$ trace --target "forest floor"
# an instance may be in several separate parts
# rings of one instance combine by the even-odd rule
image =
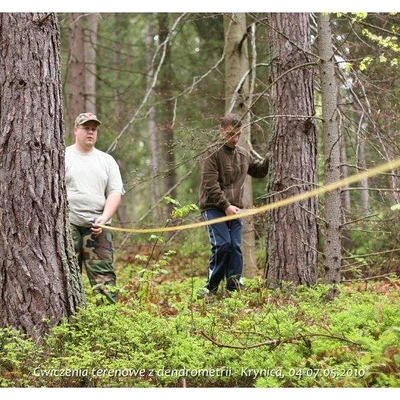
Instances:
[[[188,240],[176,250],[167,250],[172,246],[134,245],[117,246],[116,269],[119,295],[117,305],[96,305],[97,298],[92,294],[85,273],[83,277],[88,305],[54,327],[38,346],[20,333],[9,329],[0,330],[0,387],[153,388],[400,388],[400,278],[395,272],[378,278],[356,279],[336,285],[337,297],[328,299],[332,286],[321,283],[311,288],[285,285],[275,290],[268,289],[261,276],[245,280],[245,290],[229,295],[223,292],[211,299],[200,298],[198,294],[205,282],[209,247],[198,242],[195,246]],[[262,254],[259,258],[262,267]]]

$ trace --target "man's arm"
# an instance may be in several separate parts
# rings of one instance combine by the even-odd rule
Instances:
[[[217,160],[216,155],[216,151],[213,149],[206,154],[201,163],[202,183],[203,194],[207,197],[207,203],[211,204],[215,207],[224,210],[230,205],[220,184],[219,179],[219,172]]]
[[[97,224],[105,224],[113,217],[117,210],[121,201],[122,195],[120,192],[111,192],[107,198],[103,212],[103,214],[95,220],[92,229],[93,234],[96,235],[100,234],[102,232],[102,228],[97,226]]]

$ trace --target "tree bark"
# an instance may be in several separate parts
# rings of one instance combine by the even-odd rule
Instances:
[[[274,114],[273,125],[272,156],[268,186],[268,193],[273,195],[269,200],[274,202],[313,189],[316,178],[316,134],[313,116],[314,112],[313,97],[313,68],[309,65],[310,37],[309,13],[274,13],[268,15],[270,51],[272,60],[271,73],[272,82],[271,101]],[[279,287],[284,281],[294,284],[314,285],[317,279],[317,244],[316,199],[315,197],[275,209],[267,214],[267,257],[265,275],[269,288]]]
[[[324,13],[319,13],[317,18],[318,20],[318,45],[321,61],[320,59],[321,66],[320,70],[321,80],[322,109],[323,125],[324,156],[325,160],[324,166],[325,184],[329,184],[340,180],[340,140],[338,119],[337,98],[338,94],[334,68],[334,55],[333,50],[329,15]],[[341,252],[341,199],[340,190],[336,189],[325,194],[325,208],[324,217],[326,225],[324,245],[324,279],[326,283],[336,284],[340,282]]]
[[[0,17],[0,174],[0,327],[11,326],[38,340],[47,332],[49,328],[84,305],[84,293],[70,235],[66,200],[63,125],[59,55],[59,30],[55,14],[35,13],[2,13]]]
[[[349,188],[349,184],[343,186],[341,193],[342,217],[341,221],[342,225],[341,234],[342,238],[341,242],[341,246],[343,250],[350,250],[353,246],[351,235],[351,230],[347,227],[346,223],[349,221],[349,217],[351,212],[351,200]],[[345,137],[342,135],[340,138],[340,152],[341,174],[341,179],[346,179],[349,175],[348,173],[346,147]]]
[[[156,109],[154,105],[151,105],[148,114],[148,121],[147,125],[150,139],[151,164],[152,180],[152,204],[154,208],[154,212],[155,222],[159,224],[162,223],[162,216],[160,211],[160,207],[156,207],[161,198],[160,181],[159,174],[160,170],[159,163],[159,156],[160,154],[156,120]],[[148,18],[145,23],[145,44],[146,52],[145,56],[146,66],[147,90],[151,89],[152,82],[154,78],[154,67],[153,63],[154,49],[154,45],[153,40],[154,36],[152,19]],[[149,101],[154,101],[154,89],[149,96]]]
[[[368,178],[364,178],[360,180],[359,186],[363,189],[360,192],[360,211],[362,215],[367,216],[371,214],[369,190],[369,182]],[[361,133],[357,137],[357,145],[356,150],[357,164],[360,170],[363,171],[367,169],[366,155],[365,152],[365,138]],[[358,125],[360,122],[358,120]]]
[[[71,13],[71,20],[70,47],[70,56],[68,62],[68,72],[67,85],[68,89],[67,98],[67,122],[66,126],[68,135],[71,131],[72,136],[73,125],[76,118],[80,113],[85,112],[85,99],[84,95],[85,91],[85,55],[84,38],[83,15],[79,13]]]
[[[97,37],[99,17],[99,13],[91,13],[86,20],[86,27],[84,30],[84,36],[85,40],[84,44],[85,60],[85,107],[83,112],[91,112],[95,114],[97,113],[96,106],[96,77],[97,41]]]
[[[225,102],[227,111],[239,114],[242,118],[242,123],[243,127],[240,141],[240,145],[249,150],[251,137],[250,113],[248,108],[249,88],[249,79],[247,78],[249,70],[249,59],[247,34],[246,15],[245,13],[224,14],[225,44]],[[244,265],[243,274],[246,278],[251,278],[258,275],[255,253],[255,242],[254,217],[248,217],[243,220],[243,243],[242,248]],[[253,202],[252,178],[248,175],[245,182],[243,202],[245,208],[253,208]]]
[[[174,105],[172,97],[173,74],[170,45],[167,41],[169,32],[169,14],[161,13],[158,17],[160,43],[166,46],[165,58],[163,68],[160,73],[160,84],[158,90],[159,99],[162,107],[157,109],[158,129],[158,144],[161,151],[160,167],[163,169],[165,193],[169,192],[169,195],[173,198],[177,197],[175,188],[177,180],[175,168],[175,154],[174,131],[173,127],[174,123]],[[173,204],[166,206],[167,215],[164,217],[169,218],[173,210]]]

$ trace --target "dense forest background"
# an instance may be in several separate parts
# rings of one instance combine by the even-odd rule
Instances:
[[[0,13],[0,127],[0,387],[240,387],[257,388],[288,387],[395,388],[400,386],[399,329],[399,156],[399,14],[386,12],[357,13],[165,12],[143,13],[59,13]],[[246,183],[246,211],[261,210],[258,214],[247,213],[243,247],[245,254],[245,289],[231,294],[222,292],[212,299],[197,296],[206,279],[209,245],[204,227],[182,230],[178,226],[201,221],[196,205],[200,179],[199,156],[219,136],[219,119],[227,109],[240,113],[245,125],[241,141],[257,159],[271,154],[269,178]],[[118,300],[116,306],[98,305],[86,278],[77,268],[70,238],[64,176],[64,146],[72,143],[73,123],[78,113],[92,111],[102,120],[97,147],[113,155],[120,166],[126,190],[123,203],[113,221],[115,239]],[[307,196],[278,208],[265,208],[297,195]],[[128,230],[157,228],[153,234]],[[327,192],[326,186],[340,182]]]
[[[72,13],[59,15],[62,41],[61,53],[67,144],[71,142],[72,123],[76,115],[83,110],[95,112],[102,122],[98,145],[100,149],[110,152],[119,162],[127,191],[123,205],[114,221],[115,225],[141,227],[164,226],[172,208],[164,202],[167,195],[183,204],[196,203],[199,180],[198,157],[207,145],[217,138],[219,118],[226,109],[226,44],[223,13],[104,13],[96,14]],[[344,178],[399,157],[398,132],[398,37],[399,14],[393,13],[369,13],[361,14],[330,14],[336,77],[339,89],[338,102],[340,137],[340,177]],[[389,207],[398,203],[397,172],[393,170],[369,179],[364,179],[341,190],[341,231],[343,255],[342,271],[353,278],[399,272],[397,258],[399,233],[396,227],[397,216]],[[271,110],[271,62],[273,55],[269,54],[268,31],[270,27],[265,13],[246,13],[246,24],[250,64],[251,100],[251,131],[250,144],[254,154],[265,155],[270,146],[273,114]],[[321,97],[319,70],[315,68],[315,119],[317,130],[317,184],[324,185],[324,166]],[[253,181],[254,207],[264,204],[268,197],[266,181]],[[255,223],[257,246],[261,255],[265,247],[265,219],[257,214]],[[311,41],[311,58],[317,59],[319,51],[317,42],[318,32],[316,15],[310,13]],[[320,245],[323,240],[324,225],[323,221],[324,199],[322,195],[319,200]],[[121,250],[130,243],[142,242],[142,236],[123,237],[119,245]],[[193,242],[205,245],[202,234],[191,233]],[[178,234],[172,240],[187,242],[185,235]]]

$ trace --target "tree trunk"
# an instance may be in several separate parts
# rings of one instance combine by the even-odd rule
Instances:
[[[246,18],[246,14],[242,13],[224,14],[225,44],[225,102],[227,111],[237,113],[243,118],[242,122],[243,126],[240,145],[249,150],[249,145],[251,138],[250,113],[248,109],[249,87],[249,79],[242,79],[248,75],[249,69],[249,62]],[[243,220],[243,243],[242,247],[244,264],[243,275],[248,278],[251,278],[258,275],[255,253],[255,242],[254,217],[248,217]],[[243,202],[245,208],[253,208],[252,178],[248,175],[245,182]]]
[[[160,73],[160,84],[158,93],[161,106],[157,111],[158,123],[158,141],[161,151],[160,167],[163,169],[165,193],[169,193],[172,198],[176,198],[176,188],[175,153],[174,132],[173,128],[174,120],[174,104],[172,98],[173,73],[172,69],[170,49],[170,44],[166,42],[169,31],[169,14],[161,13],[158,18],[160,43],[166,45],[166,50],[163,68]],[[167,214],[165,217],[168,219],[173,210],[173,204],[167,206]]]
[[[318,46],[321,59],[321,84],[324,150],[325,165],[324,163],[325,185],[329,184],[340,180],[340,141],[337,104],[337,87],[334,68],[334,55],[333,50],[329,15],[324,13],[318,13]],[[334,284],[340,282],[341,252],[341,199],[340,190],[336,189],[325,194],[325,218],[326,228],[324,246],[324,256],[325,260],[324,265],[324,278],[325,282]]]
[[[271,93],[272,108],[274,113],[271,169],[268,185],[268,193],[273,194],[270,201],[278,201],[312,189],[316,178],[316,135],[313,117],[313,70],[309,63],[307,51],[310,51],[310,36],[309,13],[274,13],[268,15],[270,51],[272,59],[271,78],[274,83]],[[315,197],[272,210],[267,215],[267,258],[265,274],[268,286],[272,288],[280,286],[283,281],[299,284],[312,285],[316,283],[317,275],[317,244],[316,199]]]
[[[124,51],[121,45],[124,43],[125,33],[127,29],[129,15],[120,13],[113,14],[113,27],[112,34],[113,40],[112,44],[113,56],[113,68],[116,82],[123,82],[124,76],[121,68],[124,64]],[[107,115],[108,123],[112,125],[114,132],[121,132],[126,122],[126,115],[125,104],[123,100],[123,85],[118,84],[113,87],[114,109],[114,115]],[[117,210],[118,220],[122,226],[130,225],[135,219],[135,210],[137,203],[135,200],[136,193],[128,187],[124,198]],[[127,150],[130,154],[128,159],[121,157],[118,163],[122,170],[128,171],[132,169],[132,161],[135,157],[136,150],[134,146],[128,146]],[[99,116],[100,120],[104,117]]]
[[[123,29],[125,24],[125,18],[124,14],[116,13],[114,14],[113,37],[113,67],[115,70],[115,74],[117,82],[122,82],[123,76],[121,72],[121,67],[123,61],[122,54]],[[122,94],[123,90],[122,87],[117,85],[117,86],[113,88],[113,93],[115,105],[114,114],[115,112],[115,122],[116,126],[115,131],[119,132],[123,129],[124,115],[124,105],[122,99]]]
[[[360,194],[360,209],[361,215],[367,216],[371,214],[370,204],[369,187],[369,182],[368,178],[364,178],[360,180],[359,185],[361,189]],[[356,152],[357,160],[357,164],[361,171],[365,171],[367,168],[366,158],[365,151],[365,137],[362,135],[358,135],[357,140],[357,147]]]
[[[75,119],[80,113],[85,112],[85,99],[84,95],[85,89],[85,57],[84,38],[83,15],[78,13],[72,13],[71,17],[70,56],[68,62],[68,72],[67,85],[68,89],[67,98],[67,123],[66,125],[68,134],[72,133],[74,123]]]
[[[154,208],[154,212],[155,222],[158,224],[162,223],[160,208],[157,205],[161,198],[160,182],[161,182],[159,175],[160,170],[159,165],[159,156],[160,152],[157,134],[156,115],[156,110],[155,106],[151,105],[148,114],[148,129],[150,141],[151,162],[152,182],[152,204]],[[146,51],[145,55],[147,83],[147,90],[150,90],[154,77],[154,68],[153,64],[154,48],[153,40],[154,36],[152,19],[148,18],[145,23],[145,45]],[[150,102],[154,100],[154,89],[149,97]]]
[[[52,325],[57,324],[62,318],[75,312],[78,306],[84,305],[83,289],[70,235],[66,201],[62,104],[61,95],[59,55],[59,30],[55,14],[35,13],[2,13],[0,17],[0,128],[0,327],[11,326],[26,333],[35,339],[40,339]]]
[[[342,227],[341,232],[342,236],[341,245],[343,250],[350,250],[353,246],[351,235],[351,231],[346,224],[349,222],[349,217],[351,210],[351,200],[349,188],[349,184],[343,186],[341,193],[342,217],[341,224],[342,222]],[[340,152],[341,174],[341,178],[344,179],[348,178],[348,173],[346,147],[345,137],[342,135],[340,138]]]
[[[96,52],[97,44],[97,37],[99,17],[99,13],[91,13],[86,20],[86,27],[84,30],[84,36],[85,40],[84,44],[85,60],[85,107],[83,112],[91,112],[95,114],[97,113],[96,108],[96,66],[97,50]]]

